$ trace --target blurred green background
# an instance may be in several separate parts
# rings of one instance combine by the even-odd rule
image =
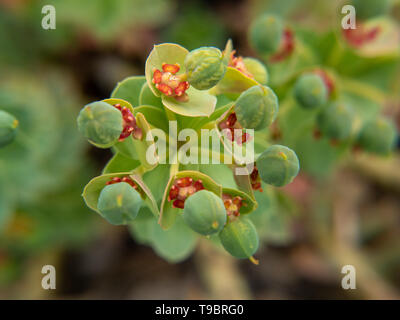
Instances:
[[[163,299],[251,298],[260,299],[339,298],[344,299],[367,298],[398,298],[400,287],[400,194],[399,153],[385,159],[369,156],[349,157],[337,164],[336,169],[323,177],[318,163],[314,163],[271,201],[259,205],[268,215],[253,216],[262,231],[263,244],[257,255],[261,265],[255,266],[246,261],[237,261],[213,249],[206,242],[200,243],[194,255],[181,263],[171,264],[158,257],[151,248],[133,241],[126,228],[111,226],[85,206],[81,197],[82,187],[94,176],[99,175],[103,166],[111,156],[110,151],[96,149],[83,140],[76,128],[76,116],[85,104],[108,97],[117,82],[130,75],[143,74],[145,61],[154,43],[176,42],[190,50],[202,46],[224,47],[226,40],[232,38],[239,55],[255,56],[248,43],[247,29],[252,20],[262,12],[278,12],[297,30],[305,43],[325,32],[339,29],[341,16],[338,10],[345,1],[272,0],[268,1],[244,0],[195,1],[173,0],[88,0],[84,1],[0,0],[0,108],[14,114],[21,123],[15,142],[0,150],[0,299],[76,298]],[[364,63],[375,62],[374,73],[339,64],[336,69],[350,78],[363,79],[384,92],[383,111],[400,124],[400,72],[398,54],[393,58],[364,59]],[[342,290],[341,285],[341,266],[352,263],[357,269],[357,290]],[[47,264],[55,265],[57,270],[57,289],[46,291],[41,288],[41,267]],[[41,29],[42,6],[52,3],[56,9],[56,30]],[[389,15],[399,33],[400,15],[400,1],[393,0]],[[272,69],[276,84],[290,69]],[[390,72],[394,74],[389,83],[385,83],[385,75]],[[357,101],[357,108],[364,108],[363,101]],[[303,149],[311,146],[303,139]],[[321,153],[320,162],[326,160]]]

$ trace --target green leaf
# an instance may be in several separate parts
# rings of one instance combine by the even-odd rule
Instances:
[[[204,91],[200,91],[192,87],[190,87],[186,92],[189,98],[187,102],[179,101],[172,97],[162,96],[162,101],[165,107],[166,107],[173,112],[184,116],[191,117],[200,117],[204,116],[208,117],[214,112],[217,100],[215,96],[211,95]]]
[[[157,128],[161,129],[168,133],[169,128],[168,124],[168,120],[165,113],[163,109],[160,109],[151,105],[141,105],[139,106],[134,108],[134,115],[136,116],[137,112],[143,114],[148,122],[156,128]]]
[[[140,161],[129,158],[119,153],[116,153],[109,161],[103,170],[102,174],[114,173],[123,172],[127,172],[131,171],[140,165]]]
[[[238,70],[232,67],[227,67],[227,69],[223,79],[213,88],[209,92],[216,95],[220,94],[231,93],[236,93],[238,94],[246,90],[255,85],[259,85],[259,83],[253,79],[248,77],[242,73]]]
[[[152,246],[156,253],[165,259],[170,262],[178,262],[184,260],[192,253],[196,246],[198,237],[195,232],[190,229],[183,221],[182,217],[177,217],[176,222],[169,230],[164,230],[155,222],[152,237]]]
[[[126,100],[134,106],[139,105],[139,97],[142,87],[146,80],[144,76],[133,76],[125,79],[118,83],[111,94],[111,98],[117,98]]]
[[[154,94],[147,83],[148,82],[145,82],[142,87],[139,97],[139,105],[149,105],[163,109],[164,107],[162,103],[161,98],[154,95]]]

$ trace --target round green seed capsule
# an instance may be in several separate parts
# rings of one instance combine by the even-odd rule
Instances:
[[[226,69],[226,63],[220,50],[214,47],[201,47],[190,52],[186,57],[184,62],[190,85],[199,90],[206,90],[215,86],[224,76]]]
[[[223,228],[227,220],[227,216],[223,201],[216,195],[212,192],[206,190],[202,190],[195,193],[185,201],[183,216],[185,223],[191,227],[195,231],[203,235],[211,235],[220,232]]]
[[[283,32],[283,24],[282,20],[278,17],[274,15],[267,14],[260,17],[255,20],[250,27],[249,32],[249,39],[252,46],[261,54],[270,54],[276,52],[279,47],[282,38]]]
[[[387,13],[389,9],[389,4],[390,6],[389,0],[353,0],[351,4],[355,7],[357,18],[364,20],[372,18],[376,16],[383,15]]]
[[[321,133],[332,139],[343,140],[348,138],[351,134],[354,117],[353,110],[344,104],[335,102],[329,105],[321,111],[317,118],[317,124],[319,129]]]
[[[266,85],[268,81],[269,77],[267,69],[263,63],[256,59],[248,57],[247,57],[242,60],[245,66],[245,67],[249,73],[253,76],[256,81],[263,85]]]
[[[16,135],[18,126],[18,121],[15,117],[8,113],[4,111],[0,110],[0,147],[6,146],[7,145],[13,141]]]
[[[90,142],[99,147],[107,148],[116,143],[123,129],[123,121],[121,113],[118,109],[107,103],[102,101],[98,101],[87,105],[80,111],[77,121],[79,130]]]
[[[122,182],[105,186],[101,192],[98,201],[98,209],[104,218],[110,223],[114,225],[123,225],[135,219],[142,204],[142,200],[140,194],[131,186],[128,183]]]
[[[260,130],[270,125],[276,118],[278,111],[278,99],[274,92],[268,86],[254,86],[241,93],[241,94],[236,101],[234,109],[238,120],[242,127],[256,130]]]
[[[295,152],[287,147],[280,145],[272,145],[265,150],[259,157],[257,160],[257,167],[262,181],[268,184],[278,187],[284,186],[293,181],[293,179],[297,176],[300,167],[298,158]]]
[[[358,142],[361,147],[365,150],[369,152],[378,154],[382,155],[386,155],[394,150],[397,134],[395,126],[393,122],[387,119],[383,118],[379,118],[371,121],[365,124],[360,133],[358,138]]]
[[[296,99],[300,106],[307,109],[311,109],[316,108],[323,105],[327,102],[328,92],[326,87],[321,77],[315,74],[305,74],[300,76],[296,83],[294,87],[294,94]]]
[[[219,237],[221,243],[225,249],[227,251],[233,256],[240,259],[244,259],[249,258],[258,250],[259,244],[259,238],[255,227],[251,221],[247,218],[241,217],[231,221],[226,224],[224,229],[220,232]]]

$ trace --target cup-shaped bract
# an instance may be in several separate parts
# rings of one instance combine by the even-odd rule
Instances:
[[[284,27],[281,19],[277,16],[270,14],[266,14],[261,16],[254,21],[250,27],[249,32],[249,39],[252,46],[257,50],[259,54],[266,55],[276,52],[278,50],[283,34]]]
[[[97,206],[99,211],[108,222],[114,225],[124,225],[135,219],[142,204],[142,199],[140,195],[130,184],[124,182],[106,185],[102,190],[99,197]]]
[[[366,20],[387,13],[390,5],[390,1],[388,0],[378,0],[380,1],[372,0],[352,0],[352,3],[351,3],[354,7],[358,18],[362,20]]]
[[[393,122],[388,119],[381,117],[368,122],[362,128],[358,137],[358,144],[365,150],[369,152],[378,154],[382,155],[386,155],[394,149],[397,136],[396,128]]]
[[[261,130],[270,125],[275,119],[277,115],[279,107],[278,106],[278,99],[273,90],[266,86],[254,86],[243,92],[235,102],[234,111],[241,126],[248,129]]]
[[[339,102],[335,102],[330,104],[321,111],[317,118],[317,125],[322,134],[332,139],[338,140],[342,140],[347,139],[351,135],[354,118],[354,113],[352,109],[348,106]]]
[[[317,74],[307,73],[309,74],[304,74],[299,77],[294,87],[294,95],[296,99],[300,106],[306,109],[313,109],[319,107],[323,105],[327,102],[328,95],[328,91],[321,77]]]
[[[184,222],[195,231],[203,235],[211,235],[220,232],[223,228],[227,220],[227,216],[223,201],[214,193],[206,190],[202,190],[195,193],[186,200],[183,215]]]
[[[206,90],[215,86],[223,77],[226,71],[227,64],[220,50],[214,47],[202,47],[189,52],[184,61],[190,85],[199,90]]]
[[[257,160],[257,168],[262,181],[268,184],[278,187],[284,186],[293,181],[293,180],[297,175],[299,171],[300,167],[298,158],[295,152],[289,148],[285,146],[279,145],[272,145],[265,150],[259,157]]]
[[[6,146],[7,145],[13,141],[16,135],[18,127],[18,120],[12,115],[7,112],[0,110],[0,147]]]
[[[266,85],[269,79],[269,76],[268,71],[264,64],[260,61],[259,60],[254,58],[246,57],[247,58],[243,58],[243,62],[248,73],[251,74],[256,81],[263,85]]]
[[[244,259],[249,258],[258,250],[259,244],[259,238],[255,227],[249,219],[245,217],[241,217],[232,220],[227,223],[224,228],[219,234],[219,238],[224,248],[228,252],[233,256],[240,259]]]
[[[117,108],[103,101],[98,101],[87,105],[80,111],[77,121],[79,130],[93,145],[103,148],[108,148],[117,142],[123,129],[123,121],[121,113]]]

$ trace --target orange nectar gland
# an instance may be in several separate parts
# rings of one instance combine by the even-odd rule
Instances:
[[[253,190],[257,190],[261,192],[263,192],[263,190],[261,186],[261,179],[259,175],[258,169],[257,169],[255,165],[254,168],[251,174],[250,175],[250,179],[251,185]]]
[[[223,194],[222,196],[222,200],[223,200],[227,215],[230,217],[237,217],[240,215],[239,211],[242,206],[246,206],[245,202],[244,204],[241,197],[239,196],[232,197],[231,195],[227,194]]]
[[[186,90],[190,87],[189,82],[184,80],[186,78],[186,74],[180,75],[176,75],[177,72],[179,72],[180,68],[179,64],[170,64],[162,63],[162,71],[155,68],[153,70],[153,77],[152,81],[157,89],[164,95],[174,97],[178,100],[184,102],[188,100],[188,95],[187,97]]]
[[[121,134],[120,133],[119,141],[122,141],[130,135],[132,134],[133,139],[141,140],[143,135],[142,130],[137,126],[135,117],[129,109],[128,107],[123,107],[122,108],[120,104],[115,104],[114,107],[121,111],[122,116],[123,120],[123,130]]]
[[[237,121],[236,113],[232,112],[227,118],[226,120],[220,122],[219,125],[220,130],[228,129],[230,133],[228,137],[232,142],[236,141],[239,146],[243,143],[245,143],[251,139],[251,138],[250,134],[246,133],[242,133],[241,135],[235,135],[235,129],[243,129]]]
[[[123,182],[127,183],[133,187],[135,189],[137,189],[138,188],[134,181],[130,178],[127,176],[123,177],[115,177],[111,178],[111,180],[106,183],[106,185],[110,185]]]
[[[236,50],[234,50],[230,53],[230,57],[228,65],[230,67],[232,67],[236,69],[246,76],[251,78],[255,78],[254,77],[247,69],[244,64],[242,56],[235,57]]]
[[[183,209],[185,200],[196,192],[204,189],[203,183],[200,179],[195,181],[189,177],[184,177],[175,180],[170,190],[168,197],[168,201],[173,201],[173,207]]]

